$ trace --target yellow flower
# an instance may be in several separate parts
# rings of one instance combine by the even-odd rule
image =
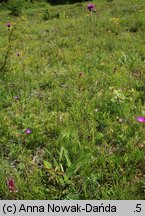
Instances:
[[[115,23],[118,24],[119,20],[119,18],[113,17],[114,18],[110,18],[110,21]]]
[[[27,21],[29,19],[25,16],[21,16],[21,20],[23,21]]]
[[[11,22],[11,23],[13,27],[16,23],[15,22]]]

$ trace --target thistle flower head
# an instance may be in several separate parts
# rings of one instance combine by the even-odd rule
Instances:
[[[8,22],[6,25],[8,28],[8,30],[11,26],[11,23]]]
[[[25,131],[26,134],[31,134],[32,132],[33,131],[29,128],[28,127]]]
[[[7,183],[8,188],[10,192],[16,192],[15,182],[13,178],[8,178]]]
[[[95,9],[95,5],[91,3],[90,2],[87,6],[87,9],[90,11],[95,11],[93,12],[97,11]]]
[[[138,122],[140,122],[145,123],[145,117],[140,116],[136,118]]]

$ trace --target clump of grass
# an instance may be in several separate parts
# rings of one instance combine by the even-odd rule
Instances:
[[[48,12],[50,11],[47,9],[44,14],[43,17],[44,20],[59,19],[60,15],[57,11],[57,13]]]

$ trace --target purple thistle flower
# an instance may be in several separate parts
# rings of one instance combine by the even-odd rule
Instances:
[[[7,181],[7,185],[10,192],[16,192],[15,182],[13,178],[9,178]]]
[[[11,26],[11,23],[7,23],[6,25],[8,28],[8,30]]]
[[[139,116],[141,117],[138,117],[136,118],[138,122],[141,122],[145,123],[145,117]]]
[[[95,9],[95,5],[91,3],[90,2],[87,6],[87,9],[90,11],[95,11],[93,12],[97,11]]]
[[[29,134],[33,131],[29,128],[27,128],[25,131],[26,134]]]

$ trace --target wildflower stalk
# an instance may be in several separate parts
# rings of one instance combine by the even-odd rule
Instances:
[[[25,66],[22,56],[20,56],[20,60],[22,72],[23,80],[23,85],[25,89],[26,83],[26,79]],[[24,95],[26,99],[26,92],[27,91],[24,91],[25,93]]]
[[[91,11],[91,24],[92,30],[91,28],[92,32],[91,30],[92,36],[92,40],[94,37],[94,31],[93,27],[94,29],[93,22],[93,11]]]
[[[94,39],[94,32],[95,20],[96,16],[95,12],[97,11],[91,11],[91,22],[92,32],[91,30],[92,36],[93,41]]]
[[[95,26],[94,18],[96,11],[95,5],[91,3],[87,5],[87,9],[89,10],[90,14],[90,20],[91,30],[92,44],[92,48],[95,48],[94,47],[94,38],[95,40],[94,35],[94,24]],[[90,67],[89,76],[89,80],[91,86],[92,83],[92,72]],[[94,51],[94,49],[93,49],[93,53]]]
[[[6,70],[6,65],[7,67],[8,60],[10,56],[11,47],[12,47],[11,43],[13,34],[15,28],[13,27],[11,30],[9,25],[8,30],[8,45],[7,50],[4,57],[4,60],[1,67],[0,68],[0,77],[1,77],[5,74]]]

